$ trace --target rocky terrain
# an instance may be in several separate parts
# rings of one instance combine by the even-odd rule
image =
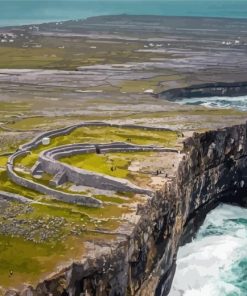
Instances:
[[[0,201],[1,205],[0,226],[0,286],[2,295],[107,295],[167,295],[175,269],[177,248],[192,237],[208,211],[217,205],[219,201],[233,202],[246,206],[246,112],[233,109],[220,109],[178,104],[173,100],[185,96],[246,95],[246,58],[247,40],[245,31],[246,21],[225,19],[123,16],[91,18],[83,21],[74,21],[0,29],[0,61]],[[116,163],[117,169],[116,173],[144,188],[152,189],[155,193],[150,197],[100,189],[68,184],[59,189],[65,192],[73,190],[100,199],[104,207],[94,209],[59,203],[51,197],[13,183],[7,174],[8,159],[14,154],[20,145],[24,145],[43,132],[91,121],[103,121],[110,124],[135,125],[167,129],[169,133],[159,134],[144,132],[89,128],[52,142],[52,146],[80,143],[109,143],[129,140],[138,145],[159,145],[177,150],[179,153],[162,153],[128,156],[118,155],[101,158],[88,155],[91,162],[73,157],[73,164],[79,164],[99,173],[113,174],[111,162]],[[38,148],[15,163],[17,174],[31,180],[30,171],[40,152]],[[48,173],[35,182],[46,185],[51,181]]]

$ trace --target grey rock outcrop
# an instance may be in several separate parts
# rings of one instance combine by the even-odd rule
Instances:
[[[247,82],[242,82],[228,83],[218,82],[216,83],[212,83],[193,85],[189,87],[172,89],[162,92],[156,95],[156,96],[160,98],[164,98],[171,101],[186,98],[201,98],[219,96],[225,96],[230,97],[243,96],[247,94]]]

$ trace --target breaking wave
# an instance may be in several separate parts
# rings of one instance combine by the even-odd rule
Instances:
[[[187,244],[179,249],[177,260],[177,268],[173,282],[172,288],[169,296],[247,296],[247,210],[236,206],[222,204],[208,214],[195,239],[191,243]]]
[[[208,107],[213,108],[221,108],[228,109],[232,108],[243,111],[247,111],[247,96],[240,96],[238,97],[215,97],[195,98],[185,98],[181,100],[176,100],[176,103],[190,105],[199,105]]]

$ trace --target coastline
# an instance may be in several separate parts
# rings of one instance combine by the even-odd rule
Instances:
[[[239,86],[237,81],[246,80],[246,45],[244,28],[247,21],[212,19],[202,23],[200,18],[178,18],[131,16],[122,15],[90,18],[84,21],[70,21],[59,24],[52,23],[40,25],[38,30],[26,26],[1,29],[4,33],[17,35],[14,42],[6,42],[1,49],[13,53],[2,58],[1,65],[9,65],[12,69],[1,68],[0,75],[2,115],[1,135],[24,143],[36,136],[42,131],[46,132],[51,129],[57,130],[59,126],[78,124],[83,121],[105,121],[110,124],[137,124],[152,127],[165,127],[184,134],[184,149],[180,156],[184,156],[177,170],[166,167],[169,159],[158,159],[169,176],[167,184],[152,198],[145,204],[136,202],[135,221],[129,223],[126,218],[118,233],[120,238],[111,246],[112,241],[105,238],[97,245],[100,257],[95,256],[92,238],[87,241],[88,251],[81,262],[71,257],[72,264],[40,283],[37,290],[29,287],[20,295],[58,295],[64,286],[71,295],[76,295],[80,292],[105,290],[114,293],[136,295],[161,295],[167,295],[175,269],[176,252],[179,245],[189,240],[197,230],[191,225],[194,220],[198,226],[205,215],[219,200],[234,202],[246,206],[246,183],[244,171],[246,164],[246,113],[232,110],[209,109],[195,106],[181,106],[173,102],[160,99],[153,95],[179,89],[179,92],[194,85],[213,85],[218,88],[218,81],[224,81]],[[231,35],[231,45],[222,44]],[[182,138],[176,145],[181,148]],[[108,251],[102,255],[101,248]]]
[[[103,254],[98,254],[94,257],[89,256],[81,261],[77,261],[42,281],[35,287],[27,287],[21,292],[13,290],[9,291],[13,296],[28,295],[43,296],[52,293],[56,295],[65,287],[70,296],[80,293],[87,293],[88,289],[95,291],[100,294],[107,289],[109,293],[125,295],[127,290],[132,295],[146,295],[167,296],[169,292],[176,267],[176,255],[179,247],[192,239],[205,218],[207,213],[221,202],[230,202],[246,207],[246,187],[247,181],[244,174],[247,151],[246,131],[247,125],[243,124],[219,130],[194,135],[190,138],[184,139],[183,158],[179,163],[175,178],[169,182],[160,190],[144,205],[138,208],[139,221],[115,246]],[[231,148],[225,139],[233,139],[233,145]],[[234,163],[229,172],[229,162]],[[195,154],[199,155],[198,159],[194,158]]]

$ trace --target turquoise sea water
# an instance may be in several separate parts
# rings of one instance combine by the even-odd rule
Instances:
[[[186,16],[230,17],[231,18],[247,18],[247,0],[124,0],[37,0],[0,0],[0,26],[39,23],[53,21],[86,18],[92,16],[102,15],[123,14],[153,15]]]
[[[193,105],[199,105],[204,106],[210,108],[216,108],[229,109],[231,108],[236,109],[242,111],[247,111],[247,96],[231,97],[227,97],[221,96],[223,97],[215,97],[195,98],[186,98],[179,100],[175,101],[180,104]]]
[[[172,289],[169,296],[247,296],[247,210],[236,206],[223,204],[208,214],[204,223],[200,229],[194,241],[180,248],[178,253],[177,264],[177,268],[174,279]]]

